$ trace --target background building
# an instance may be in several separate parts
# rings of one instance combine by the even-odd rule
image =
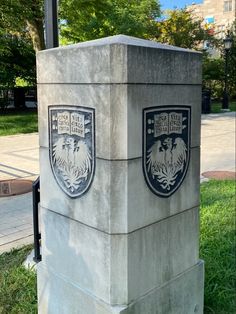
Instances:
[[[206,28],[209,29],[209,32],[219,38],[223,38],[225,36],[226,32],[230,27],[235,20],[236,14],[236,0],[203,0],[202,4],[193,4],[187,7],[188,9],[192,11],[193,15],[203,20],[203,23]]]

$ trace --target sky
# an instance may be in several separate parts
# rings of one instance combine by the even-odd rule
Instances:
[[[197,3],[201,3],[204,1],[202,0],[159,0],[161,5],[161,8],[162,10],[167,9],[173,9],[177,8],[179,9],[185,7],[185,5],[189,5],[193,3],[193,2],[197,4]]]

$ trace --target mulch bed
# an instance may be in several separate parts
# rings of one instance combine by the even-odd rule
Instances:
[[[206,177],[205,178],[221,180],[235,180],[236,178],[236,172],[230,171],[210,171],[202,173],[202,176]]]

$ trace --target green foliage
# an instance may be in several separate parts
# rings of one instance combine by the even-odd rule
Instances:
[[[6,33],[10,31],[14,33],[18,33],[24,30],[24,18],[23,20],[24,12],[25,8],[23,7],[20,8],[20,3],[16,1],[8,1],[0,0],[0,29],[4,30],[7,32]]]
[[[27,25],[27,21],[34,21],[39,22],[43,19],[44,11],[44,0],[14,0],[8,1],[4,0],[0,0],[0,27],[5,29],[7,31],[16,32],[16,33],[24,31]]]
[[[0,115],[0,136],[5,135],[12,135],[22,133],[28,133],[37,132],[38,128],[38,122],[37,113],[34,113],[26,111],[28,112],[24,112],[16,114],[15,113],[11,114],[4,114]]]
[[[34,271],[25,269],[22,264],[26,257],[32,249],[32,246],[28,246],[18,250],[14,250],[9,253],[5,253],[0,256],[0,314],[13,314],[20,313],[22,314],[37,313],[37,306],[36,283],[36,274]]]
[[[73,43],[88,40],[119,34],[123,34],[146,38],[150,37],[153,32],[155,32],[155,20],[160,14],[159,2],[155,0],[132,0],[128,1],[124,0],[61,0],[60,5],[60,19],[65,22],[61,24],[61,36],[65,38],[67,42]]]
[[[44,13],[43,0],[14,0],[8,1],[4,0],[0,0],[0,29],[9,34],[22,37],[22,34],[31,39],[33,46],[36,51],[44,49],[44,38],[43,21]]]
[[[35,67],[35,53],[33,47],[33,42],[29,32],[32,28],[32,23],[36,23],[43,18],[43,0],[12,0],[10,1],[0,0],[0,86],[11,87],[15,86],[15,82],[17,78],[26,81],[30,85],[34,85],[36,80]]]
[[[201,221],[200,256],[205,262],[205,309],[204,313],[213,313],[217,314],[224,313],[235,313],[236,305],[236,299],[235,284],[236,280],[235,261],[235,188],[235,181],[212,181],[201,185]]]
[[[223,40],[221,39],[219,42],[219,47],[221,54],[221,56],[217,58],[212,58],[205,54],[203,58],[203,85],[204,87],[212,90],[212,96],[218,99],[222,98],[224,86],[225,67],[224,48]],[[228,89],[229,95],[231,99],[236,99],[236,21],[231,28],[230,35],[233,40],[233,44],[228,56]]]
[[[209,89],[212,91],[211,96],[213,98],[220,99],[222,95],[224,86],[224,60],[221,58],[216,58],[218,59],[211,58],[206,54],[204,54],[203,61],[203,88]]]
[[[165,19],[157,23],[156,40],[160,42],[165,43],[176,46],[189,49],[198,48],[201,42],[212,37],[202,28],[201,24],[201,20],[193,19],[191,13],[185,9],[179,10],[167,10]]]
[[[33,49],[30,41],[24,37],[20,37],[11,35],[10,34],[4,35],[0,33],[0,86],[14,87],[15,85],[16,78],[20,78],[26,81],[31,85],[35,85],[36,78],[35,53]]]
[[[220,58],[215,59],[206,57],[204,58],[203,67],[203,79],[206,80],[216,80],[223,81],[224,77],[224,60]]]
[[[155,25],[155,18],[160,15],[159,5],[156,0],[132,0],[128,1],[124,0],[61,0],[59,8],[60,15],[63,20],[61,23],[61,32],[62,42],[67,44],[69,43],[93,39],[121,33],[141,37],[148,37]],[[36,51],[44,49],[43,14],[43,0],[11,0],[10,3],[4,0],[0,0],[0,86],[14,86],[16,79],[29,82],[29,85],[34,85],[35,81],[35,57],[33,49]]]
[[[18,77],[17,77],[15,81],[16,86],[19,87],[27,87],[29,85],[27,81],[25,79]]]

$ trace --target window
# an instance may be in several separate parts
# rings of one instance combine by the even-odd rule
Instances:
[[[232,0],[226,0],[228,1],[224,1],[224,12],[227,12],[232,11]]]

